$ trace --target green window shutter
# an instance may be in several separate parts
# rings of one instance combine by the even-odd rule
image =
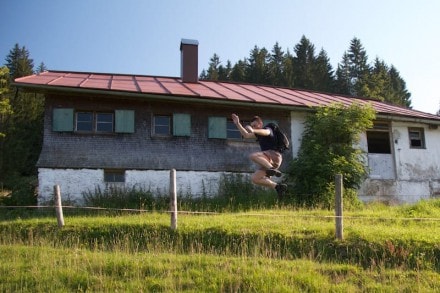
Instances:
[[[74,129],[74,109],[70,108],[57,108],[53,109],[53,123],[52,127],[53,131],[57,131],[61,132],[66,131],[73,131]]]
[[[225,117],[209,117],[208,124],[208,138],[217,138],[226,139],[227,137],[227,121]]]
[[[120,133],[134,133],[134,118],[135,114],[134,110],[115,110],[115,132]]]
[[[173,115],[173,135],[176,136],[190,136],[191,132],[191,117],[189,114],[175,113]]]

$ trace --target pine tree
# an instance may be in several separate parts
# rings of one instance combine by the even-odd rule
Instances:
[[[47,71],[47,67],[45,66],[44,62],[41,62],[36,71],[37,74],[38,72],[38,74],[43,72],[46,71]]]
[[[293,61],[293,57],[289,50],[287,49],[283,59],[282,66],[283,70],[282,75],[282,81],[283,79],[282,85],[289,88],[293,88],[294,86],[294,82]]]
[[[336,81],[335,92],[340,94],[349,95],[350,96],[352,84],[351,86],[350,72],[349,57],[347,52],[346,51],[343,55],[342,60],[338,65],[338,67],[336,73]]]
[[[322,48],[319,54],[316,59],[314,66],[314,71],[313,75],[314,79],[314,90],[328,92],[333,92],[335,88],[335,81],[333,69],[330,63],[330,61],[325,50]]]
[[[2,158],[0,168],[0,180],[4,180],[6,177],[10,178],[18,176],[24,176],[35,175],[36,171],[35,165],[41,150],[43,129],[44,101],[43,95],[27,93],[13,89],[9,91],[14,94],[9,94],[10,103],[13,114],[5,116],[2,125],[5,135],[5,137],[0,147],[0,154]],[[24,46],[21,49],[17,43],[6,58],[6,64],[10,72],[11,79],[33,74],[33,63],[29,53]]]
[[[256,45],[253,50],[251,50],[246,70],[246,74],[247,82],[259,84],[268,84],[269,78],[268,79],[269,73],[268,63],[269,55],[267,49],[263,48],[259,49]]]
[[[372,98],[381,101],[389,100],[392,93],[391,84],[388,67],[385,62],[376,58],[370,74],[369,82],[368,91],[364,93],[365,97]]]
[[[397,69],[393,66],[390,67],[389,74],[391,83],[392,93],[393,93],[392,97],[389,101],[395,104],[404,106],[410,108],[411,108],[411,95],[408,91],[406,87],[406,82],[401,78],[399,73]]]
[[[18,43],[17,43],[6,58],[6,65],[9,69],[11,78],[13,80],[16,78],[33,74],[33,59],[30,58],[28,50],[23,46],[21,49]]]
[[[246,75],[246,68],[248,67],[246,59],[242,60],[239,60],[232,68],[230,76],[230,80],[237,82],[244,82],[247,80]]]
[[[218,71],[218,80],[221,81],[226,81],[230,80],[230,74],[232,70],[232,66],[230,61],[228,60],[225,68],[223,65],[221,65],[219,66]]]
[[[284,70],[283,66],[284,56],[282,49],[277,42],[274,46],[272,50],[271,54],[269,57],[269,80],[271,85],[279,86],[283,86],[284,84],[283,72]]]
[[[219,79],[219,72],[220,58],[215,52],[212,58],[211,56],[211,58],[209,63],[209,67],[207,71],[206,79],[215,81]]]
[[[314,89],[314,80],[313,76],[314,72],[315,56],[315,49],[313,44],[303,35],[299,43],[297,44],[294,49],[296,55],[293,59],[293,67],[295,82],[295,87],[306,89]]]
[[[366,52],[361,43],[359,39],[355,38],[351,41],[350,47],[348,51],[349,68],[350,90],[350,94],[354,96],[358,96],[360,97],[365,96],[368,92],[368,82],[370,70],[368,63],[368,58]]]

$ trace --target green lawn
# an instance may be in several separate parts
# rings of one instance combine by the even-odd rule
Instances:
[[[215,214],[179,214],[177,231],[170,230],[170,215],[166,213],[153,213],[85,216],[66,211],[64,228],[58,229],[55,216],[4,217],[0,223],[0,292],[7,292],[252,292],[440,292],[440,200],[433,200],[412,205],[393,207],[371,205],[357,211],[344,212],[344,241],[336,240],[333,212],[324,210],[293,210],[286,208]]]

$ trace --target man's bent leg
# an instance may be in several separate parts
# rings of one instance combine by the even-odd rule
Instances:
[[[264,170],[257,170],[256,172],[252,174],[251,178],[253,183],[259,185],[267,187],[272,188],[274,189],[277,184],[271,180],[266,176],[266,171]]]
[[[251,154],[250,154],[249,158],[255,163],[266,169],[269,169],[273,167],[267,156],[262,152],[255,152]]]

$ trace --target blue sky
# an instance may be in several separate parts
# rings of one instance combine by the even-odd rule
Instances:
[[[180,76],[180,42],[182,38],[199,40],[199,72],[208,67],[209,60],[216,52],[225,66],[227,59],[234,63],[248,56],[255,45],[271,50],[277,41],[284,51],[292,51],[304,34],[315,46],[317,54],[322,48],[326,51],[334,70],[354,37],[359,38],[367,52],[370,64],[377,57],[398,69],[412,95],[413,109],[435,114],[440,107],[440,92],[437,86],[440,82],[440,16],[440,0],[407,1],[403,0],[284,0],[280,1],[242,0],[124,0],[76,0],[72,1],[50,0],[0,0],[2,15],[0,19],[0,56],[3,66],[6,56],[16,43],[27,48],[36,67],[41,61],[51,70],[121,73],[166,76]]]

